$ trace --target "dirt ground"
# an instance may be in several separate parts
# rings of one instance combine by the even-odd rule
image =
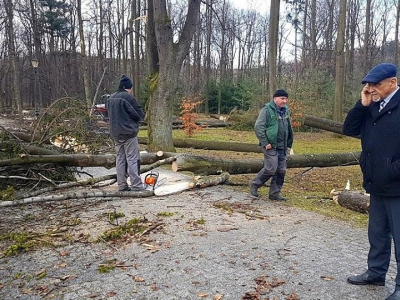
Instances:
[[[74,199],[0,208],[0,236],[15,237],[14,241],[3,239],[0,243],[0,250],[5,253],[15,250],[17,254],[0,258],[0,299],[184,299],[308,299],[384,299],[393,289],[393,278],[395,270],[391,267],[386,287],[356,287],[346,283],[346,276],[365,269],[365,260],[368,247],[365,229],[354,228],[349,224],[313,213],[291,208],[282,203],[253,198],[248,193],[238,191],[226,186],[220,185],[199,189],[194,189],[171,195],[140,198],[88,199]],[[127,224],[134,219],[142,229],[129,231]],[[122,228],[126,229],[117,239],[109,240],[110,232],[117,232]],[[72,191],[78,193],[90,188],[79,188]],[[20,249],[14,249],[13,245],[19,244]],[[116,189],[115,185],[105,189]]]
[[[355,227],[348,223],[325,217],[319,214],[288,207],[283,203],[270,201],[262,197],[257,199],[244,192],[225,185],[220,185],[199,189],[193,189],[170,195],[135,198],[85,198],[37,203],[0,208],[0,299],[111,299],[164,300],[183,299],[242,300],[251,299],[276,300],[359,299],[368,300],[385,299],[394,289],[393,279],[396,273],[395,266],[391,265],[385,287],[352,286],[345,281],[348,276],[365,270],[368,247],[366,229]],[[116,189],[116,184],[100,188],[82,187],[57,192],[57,196],[66,193],[81,193]]]

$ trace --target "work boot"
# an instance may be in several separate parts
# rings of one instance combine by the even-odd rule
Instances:
[[[275,195],[269,195],[269,199],[275,201],[286,201],[287,199],[288,198],[281,196],[283,195],[277,194],[273,194]]]
[[[256,185],[252,184],[250,184],[250,191],[251,195],[258,198],[259,196],[258,191],[258,187]]]

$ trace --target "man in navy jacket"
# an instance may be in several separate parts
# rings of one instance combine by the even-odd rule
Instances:
[[[110,134],[114,141],[117,154],[116,161],[116,168],[118,188],[119,191],[126,191],[130,190],[137,191],[144,190],[140,175],[140,152],[137,135],[139,131],[139,122],[143,121],[145,114],[136,100],[132,95],[132,81],[126,75],[122,75],[117,92],[111,95],[107,103],[107,107],[109,118]],[[126,177],[129,176],[131,185],[129,188]]]
[[[393,238],[398,273],[395,279],[397,289],[385,300],[400,300],[400,169],[400,94],[397,82],[397,66],[390,63],[383,63],[372,68],[362,81],[364,86],[361,92],[361,98],[349,112],[344,122],[343,131],[345,135],[361,137],[362,152],[360,159],[360,165],[363,175],[363,185],[370,198],[368,235],[370,246],[368,257],[368,270],[362,274],[350,276],[347,280],[350,284],[363,285],[385,285],[385,278],[388,270],[391,254],[391,242]]]

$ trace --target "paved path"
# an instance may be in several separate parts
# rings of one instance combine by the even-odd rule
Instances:
[[[287,207],[283,204],[252,198],[246,193],[239,192],[223,186],[217,186],[208,188],[192,190],[175,195],[137,199],[124,199],[112,201],[81,200],[46,203],[41,205],[4,208],[0,210],[0,232],[26,230],[40,224],[48,224],[47,230],[60,228],[62,220],[81,219],[80,225],[68,227],[71,241],[60,246],[21,254],[17,256],[0,260],[0,299],[60,299],[64,300],[103,299],[171,300],[176,299],[218,299],[237,300],[258,290],[261,298],[244,298],[249,299],[268,299],[345,300],[349,299],[370,300],[384,299],[394,290],[393,277],[395,271],[392,263],[385,287],[354,286],[346,283],[347,276],[365,269],[368,245],[365,229],[355,228],[344,222],[327,218],[318,214]],[[82,236],[89,235],[93,239],[112,226],[103,216],[114,209],[125,213],[125,217],[119,219],[120,224],[135,217],[145,217],[151,221],[165,222],[163,227],[151,232],[140,244],[135,240],[126,240],[123,244],[89,243],[78,242]],[[108,273],[99,273],[98,267],[112,260],[116,260],[120,266]],[[166,211],[174,214],[169,217],[163,217]],[[221,208],[233,207],[233,213]]]

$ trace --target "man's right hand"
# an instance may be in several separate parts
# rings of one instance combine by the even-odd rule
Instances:
[[[370,92],[370,88],[368,82],[363,88],[361,92],[361,102],[363,106],[368,106],[373,102],[377,102],[381,99],[377,95]]]
[[[272,148],[271,144],[268,144],[265,146],[266,150],[272,149]]]

